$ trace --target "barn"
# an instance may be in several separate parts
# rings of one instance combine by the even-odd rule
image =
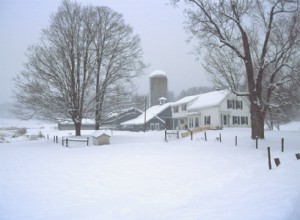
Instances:
[[[171,129],[173,126],[172,121],[173,123],[172,116],[171,103],[163,103],[165,104],[157,105],[153,106],[148,109],[139,116],[137,118],[121,123],[121,130],[135,131],[154,130],[158,130]]]

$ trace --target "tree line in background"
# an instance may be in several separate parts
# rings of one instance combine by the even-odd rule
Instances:
[[[24,66],[24,70],[15,79],[15,96],[17,100],[15,111],[19,116],[28,117],[38,115],[48,119],[70,119],[75,123],[76,135],[80,135],[81,123],[84,117],[96,119],[95,129],[98,130],[101,124],[101,119],[115,110],[125,108],[131,101],[131,95],[134,89],[132,80],[143,72],[145,66],[142,59],[143,55],[138,35],[134,35],[131,27],[124,22],[123,16],[107,7],[83,6],[74,1],[64,0],[56,13],[50,17],[50,26],[42,31],[40,42],[30,47],[27,53],[28,60]]]

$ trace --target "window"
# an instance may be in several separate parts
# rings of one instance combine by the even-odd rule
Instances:
[[[242,101],[238,101],[237,99],[236,104],[236,109],[242,109]]]
[[[150,130],[153,130],[151,131],[155,130],[155,124],[154,123],[150,123]]]
[[[233,115],[232,120],[233,125],[248,125],[248,117],[246,116],[234,116]]]
[[[244,125],[248,125],[248,117],[245,116],[241,116],[241,124]]]
[[[179,110],[178,106],[174,106],[173,108],[173,112],[176,113],[180,112],[179,111]]]
[[[230,109],[243,109],[243,105],[242,101],[236,100],[227,100],[227,108]]]
[[[238,116],[234,116],[232,117],[233,121],[232,120],[233,125],[237,125],[240,124],[240,117]]]
[[[197,117],[195,117],[195,127],[199,127],[199,118]]]
[[[227,100],[227,108],[230,109],[232,108],[233,110],[235,108],[234,101],[235,100]]]
[[[161,124],[157,123],[154,125],[156,126],[156,130],[160,130],[160,125]]]
[[[189,128],[193,128],[194,126],[194,120],[193,119],[195,118],[191,118],[187,119],[189,120]]]
[[[185,105],[184,103],[182,106],[182,111],[186,111],[187,107],[186,103]]]
[[[223,115],[223,125],[227,125],[227,115]]]
[[[204,119],[204,124],[206,125],[210,125],[210,116],[205,116]]]

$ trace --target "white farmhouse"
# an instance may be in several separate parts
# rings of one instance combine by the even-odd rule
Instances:
[[[177,101],[172,103],[172,111],[173,125],[176,127],[172,128],[178,130],[188,129],[188,113],[187,109],[196,101],[199,95],[195,95],[193,96],[188,96],[181,99]]]
[[[174,129],[187,129],[191,130],[196,129],[202,127],[208,127],[213,129],[225,127],[246,127],[250,126],[250,112],[248,100],[243,97],[237,96],[227,90],[219,90],[211,92],[194,96],[189,96],[184,98],[177,101],[172,104],[172,117],[174,121]]]

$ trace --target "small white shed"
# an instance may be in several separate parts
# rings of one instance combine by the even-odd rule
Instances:
[[[110,143],[110,136],[104,133],[99,131],[95,131],[92,135],[93,139],[93,144],[96,145],[109,145]]]

